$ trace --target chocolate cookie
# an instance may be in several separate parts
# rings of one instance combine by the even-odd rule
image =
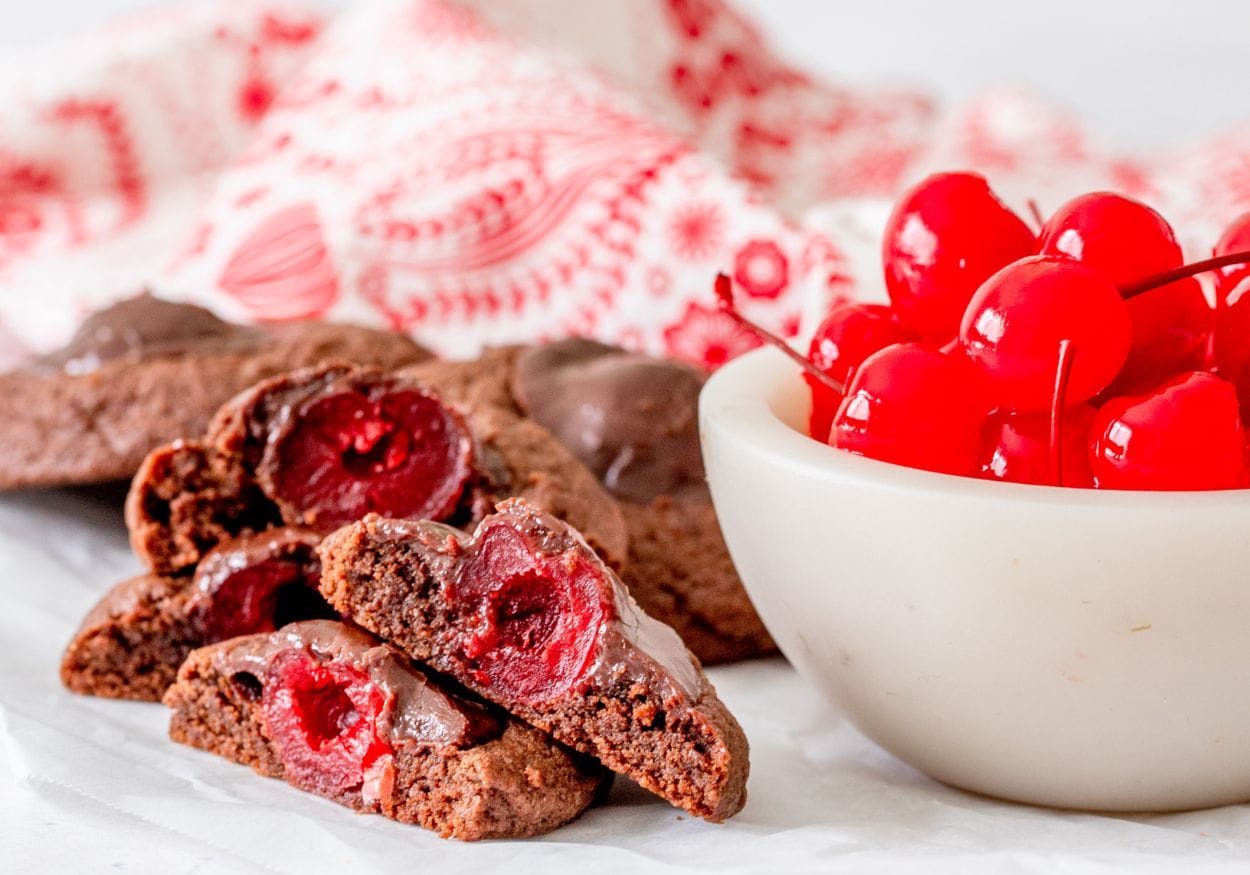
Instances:
[[[531,836],[545,833],[575,818],[592,802],[604,782],[604,771],[588,759],[572,754],[535,729],[454,692],[419,669],[401,651],[337,622],[317,621],[290,625],[275,633],[239,638],[192,652],[163,700],[172,710],[170,738],[219,755],[356,810],[375,813],[462,840]]]
[[[308,322],[250,328],[225,322],[201,307],[169,302],[144,294],[116,304],[87,318],[66,347],[0,376],[0,490],[103,482],[131,478],[149,450],[177,438],[202,433],[219,406],[242,389],[272,375],[332,358],[390,367],[428,359],[430,354],[405,336],[353,326]]]
[[[697,398],[705,377],[697,370],[679,362],[640,355],[588,340],[571,339],[539,346],[492,349],[470,362],[427,361],[404,370],[433,385],[450,398],[499,406],[524,415],[551,431],[618,499],[629,532],[630,551],[622,576],[632,595],[647,612],[674,628],[705,665],[771,654],[777,650],[751,603],[731,562],[706,487],[697,427]]]
[[[142,465],[127,500],[127,521],[135,551],[155,574],[173,574],[193,566],[206,551],[224,539],[280,522],[328,531],[375,511],[390,516],[434,519],[457,525],[472,525],[503,497],[522,496],[578,526],[610,563],[622,563],[628,547],[621,510],[590,473],[541,427],[494,407],[468,408],[448,404],[415,378],[337,362],[266,380],[222,406],[203,439],[156,449]]]
[[[329,536],[318,549],[322,559],[321,590],[331,605],[355,622],[573,748],[590,755],[694,815],[717,823],[736,813],[745,802],[748,761],[747,738],[675,631],[643,613],[617,578],[572,528],[520,499],[510,499],[479,524],[472,536],[434,522],[368,517]]]
[[[223,543],[205,556],[193,575],[171,576],[143,575],[112,588],[86,617],[64,652],[61,670],[62,683],[73,692],[106,697],[158,701],[174,679],[179,667],[193,649],[240,635],[271,631],[296,620],[337,617],[317,591],[320,567],[315,548],[321,537],[303,529],[277,528]]]

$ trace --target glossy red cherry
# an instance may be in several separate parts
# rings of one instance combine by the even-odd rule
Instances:
[[[984,378],[974,366],[960,355],[948,355],[918,343],[895,344],[872,355],[859,366],[834,419],[829,444],[853,453],[901,465],[952,474],[969,475],[977,472],[980,434],[988,409],[984,391]]]
[[[561,553],[550,556],[534,552],[520,533],[503,521],[484,531],[479,528],[480,547],[459,576],[452,598],[469,603],[477,614],[477,624],[461,645],[476,680],[487,688],[499,690],[520,701],[535,702],[551,699],[580,681],[592,667],[601,630],[612,608],[602,603],[602,573],[584,556]]]
[[[1120,374],[1108,390],[1108,394],[1134,394],[1152,387],[1167,378],[1183,371],[1198,370],[1204,367],[1214,322],[1214,313],[1198,280],[1190,277],[1138,295],[1128,301],[1132,338],[1128,358]]]
[[[1180,266],[1183,262],[1183,255],[1172,228],[1160,214],[1142,202],[1109,192],[1095,192],[1079,196],[1063,204],[1044,225],[1039,240],[1041,254],[1067,256],[1101,273],[1116,287],[1124,287],[1152,275]]]
[[[1091,398],[1113,381],[1126,360],[1130,344],[1130,316],[1118,289],[1098,273],[1070,259],[1053,256],[1034,256],[1012,263],[987,280],[970,301],[960,329],[960,342],[968,357],[981,366],[989,379],[991,395],[996,405],[1016,411],[1040,411],[1051,406],[1059,344],[1066,339],[1072,344],[1074,358],[1065,400],[1068,406]]]
[[[837,382],[846,385],[857,367],[870,355],[892,344],[919,340],[917,334],[901,323],[889,306],[846,303],[833,308],[816,330],[810,342],[808,357],[812,364]],[[804,378],[812,392],[813,403],[809,426],[811,436],[822,441],[827,440],[833,417],[843,396],[805,371]]]
[[[346,663],[320,661],[307,651],[294,649],[279,654],[271,663],[263,688],[262,707],[267,727],[289,779],[302,788],[332,797],[361,788],[374,769],[385,764],[393,752],[380,725],[388,696],[364,671]]]
[[[990,416],[983,431],[980,470],[983,478],[1026,484],[1057,485],[1052,463],[1052,452],[1050,439],[1051,413],[1017,413],[1001,410]],[[1088,451],[1090,425],[1096,410],[1091,404],[1083,403],[1064,410],[1061,430],[1062,452],[1062,486],[1088,488],[1094,486]]]
[[[903,195],[887,222],[883,242],[883,259],[887,291],[900,319],[930,341],[942,344],[954,336],[970,297],[989,276],[1013,261],[1035,252],[1036,240],[1028,226],[996,197],[983,177],[970,173],[944,173],[930,176]]]
[[[1246,485],[1246,471],[1243,453],[1244,436],[1235,389],[1230,382],[1205,372],[1190,372],[1169,380],[1147,394],[1113,399],[1100,408],[1091,428],[1091,465],[1098,488],[1146,490],[1210,490],[1240,488]]]
[[[271,492],[292,522],[328,529],[359,519],[371,511],[395,518],[442,519],[454,511],[470,474],[472,443],[463,417],[429,393],[411,387],[387,391],[385,387],[367,387],[324,395],[301,407],[270,448],[276,462]]]
[[[1212,254],[1219,256],[1250,250],[1250,211],[1235,218],[1225,230],[1214,249]],[[1227,265],[1216,273],[1216,301],[1222,301],[1244,280],[1250,277],[1250,264]]]
[[[247,634],[269,632],[295,621],[338,617],[318,592],[320,569],[315,550],[319,539],[315,533],[298,529],[276,528],[223,543],[203,557],[197,566],[187,610],[207,642],[219,641]]]
[[[1250,410],[1250,265],[1230,265],[1216,273],[1216,295],[1217,303],[1212,348],[1214,363],[1222,375],[1235,384],[1243,409]],[[1215,248],[1215,256],[1250,249],[1250,213],[1246,213],[1236,219],[1225,232]]]

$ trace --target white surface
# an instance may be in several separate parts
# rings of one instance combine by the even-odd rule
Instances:
[[[800,64],[839,80],[883,79],[922,86],[955,101],[990,86],[1023,86],[1078,110],[1088,121],[1092,131],[1129,150],[1197,142],[1205,135],[1250,118],[1250,94],[1244,87],[1245,34],[1250,31],[1250,4],[1237,0],[1134,0],[1054,0],[1028,4],[983,0],[736,0]],[[158,4],[162,0],[42,0],[36,3],[9,1],[0,5],[0,47],[21,45],[92,26],[116,11],[127,12]],[[343,6],[347,0],[319,0],[327,7]]]
[[[700,423],[710,487],[731,553],[758,610],[799,672],[827,692],[871,738],[927,773],[967,789],[1029,802],[1084,809],[1161,811],[1242,802],[1250,797],[1250,597],[1245,571],[1250,565],[1250,502],[1245,491],[1152,494],[1032,487],[945,476],[857,457],[809,440],[799,430],[808,418],[808,393],[791,361],[767,348],[741,357],[712,376],[700,399]]]
[[[0,497],[0,722],[0,872],[104,871],[337,873],[456,872],[891,872],[957,873],[1108,872],[1123,866],[1135,872],[1241,872],[1250,856],[1250,809],[1239,807],[1172,816],[1112,817],[1049,811],[993,801],[939,785],[884,753],[847,725],[778,659],[711,672],[722,696],[744,725],[752,746],[751,792],[745,811],[721,827],[693,820],[633,787],[618,782],[610,803],[543,839],[470,845],[445,841],[417,828],[354,813],[220,759],[167,742],[163,706],[75,697],[61,690],[56,673],[61,649],[84,612],[107,585],[135,570],[115,506],[64,492]]]

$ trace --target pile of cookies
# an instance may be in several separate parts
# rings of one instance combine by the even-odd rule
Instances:
[[[131,445],[102,439],[96,457],[57,480],[57,450],[30,446],[25,484],[106,479],[136,465],[125,513],[132,543],[148,573],[114,587],[90,613],[64,653],[62,680],[77,693],[163,701],[172,709],[171,736],[342,803],[465,839],[538,834],[570,820],[598,797],[610,772],[621,773],[696,816],[719,822],[739,810],[745,799],[748,745],[737,723],[717,698],[699,664],[769,654],[774,648],[733,572],[703,483],[695,404],[702,375],[684,366],[581,340],[492,351],[471,362],[441,362],[393,335],[300,360],[269,332],[226,325],[200,310],[155,334],[125,329],[126,303],[86,325],[69,351],[2,379],[94,397],[97,432],[124,428],[126,402],[110,395],[119,381],[131,405],[151,396],[137,387],[159,385],[178,415],[152,427],[164,442],[135,463]],[[304,326],[330,337],[362,337],[361,329]],[[243,389],[222,375],[243,371],[264,378]],[[120,354],[91,350],[121,337]],[[0,470],[0,485],[17,485],[13,473]],[[177,324],[211,327],[180,335]],[[172,316],[179,306],[149,300]]]

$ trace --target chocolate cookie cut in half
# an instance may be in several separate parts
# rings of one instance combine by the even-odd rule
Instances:
[[[217,408],[239,391],[273,375],[333,358],[389,368],[430,358],[430,353],[404,335],[352,326],[306,321],[252,328],[225,322],[201,307],[167,301],[145,294],[121,301],[88,317],[65,347],[0,376],[0,490],[96,483],[130,479],[151,449],[183,436],[203,433]]]
[[[330,363],[266,380],[222,406],[202,440],[177,442],[150,453],[134,479],[127,501],[127,522],[135,551],[153,573],[167,575],[190,569],[220,541],[281,523],[326,532],[371,513],[436,520],[459,526],[473,525],[504,497],[522,496],[578,526],[611,564],[625,561],[627,538],[621,512],[591,473],[541,427],[495,408],[467,409],[447,403],[431,388],[412,377],[340,363]]]
[[[697,422],[697,401],[705,376],[697,369],[676,361],[647,356],[576,337],[539,346],[490,349],[477,360],[465,362],[429,361],[403,370],[435,386],[448,397],[512,410],[543,426],[596,475],[618,502],[629,534],[629,556],[621,576],[634,597],[647,613],[673,627],[705,665],[773,654],[777,649],[750,601],[728,554],[706,485]]]
[[[62,682],[73,692],[104,697],[159,701],[189,653],[195,648],[241,635],[272,631],[294,621],[338,617],[319,594],[320,563],[315,549],[321,536],[306,529],[279,527],[222,543],[206,555],[193,574],[180,576],[144,575],[122,583],[110,590],[85,618],[64,652],[61,669]]]
[[[322,592],[333,607],[358,624],[575,749],[593,757],[696,816],[719,822],[739,811],[745,801],[749,752],[746,738],[693,657],[672,629],[643,613],[614,574],[572,528],[520,499],[511,499],[482,521],[472,536],[439,523],[368,517],[331,535],[321,544]]]
[[[405,654],[363,632],[333,621],[310,621],[289,625],[272,634],[241,637],[192,651],[163,700],[172,710],[170,733],[172,740],[219,755],[358,811],[375,813],[462,840],[531,836],[545,833],[577,817],[595,798],[605,781],[605,771],[589,758],[572,753],[536,729],[454,691],[413,664]]]

